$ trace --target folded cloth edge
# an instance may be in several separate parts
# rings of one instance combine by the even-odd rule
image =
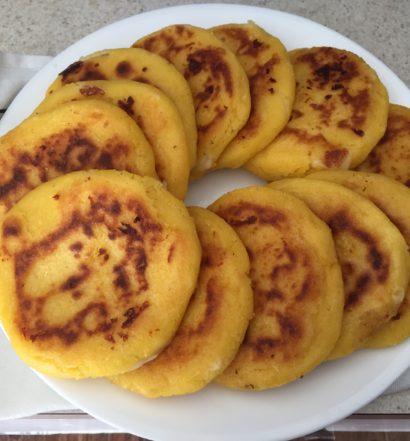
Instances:
[[[28,56],[19,54],[0,52],[0,109],[6,109],[19,91],[35,73],[43,67],[51,58],[47,56],[36,56],[32,55]]]

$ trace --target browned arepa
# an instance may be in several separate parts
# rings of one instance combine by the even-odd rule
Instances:
[[[77,379],[102,377],[128,390],[151,398],[194,393],[212,382],[235,389],[260,390],[282,386],[304,376],[325,361],[345,356],[360,348],[379,348],[398,344],[410,336],[410,188],[410,108],[389,103],[387,91],[374,70],[363,59],[346,50],[329,47],[300,48],[288,53],[280,40],[252,22],[203,28],[185,24],[171,25],[138,39],[131,48],[107,49],[90,54],[67,66],[50,86],[43,101],[31,116],[0,139],[0,320],[17,354],[31,367],[46,375]],[[183,205],[189,182],[214,169],[243,167],[271,184],[238,189],[225,194],[205,209]]]
[[[243,339],[253,312],[253,296],[249,276],[249,259],[245,248],[233,229],[222,219],[210,211],[199,207],[190,207],[189,211],[195,223],[202,249],[202,259],[197,286],[176,335],[168,347],[153,360],[141,367],[128,373],[111,378],[113,382],[129,390],[141,393],[146,396],[152,397],[176,395],[191,393],[203,388],[227,367],[234,357]]]
[[[198,134],[198,157],[193,176],[198,177],[208,170],[214,167],[218,158],[230,142],[244,125],[249,117],[251,103],[248,79],[244,70],[234,53],[209,31],[198,27],[187,25],[171,25],[142,38],[134,43],[134,47],[139,47],[160,55],[173,64],[185,77],[190,87],[194,101]]]
[[[210,31],[233,51],[246,72],[249,82],[251,97],[251,109],[249,118],[245,125],[228,145],[218,160],[217,167],[237,168],[241,166],[270,143],[284,127],[289,120],[295,95],[295,81],[293,69],[287,51],[279,39],[268,33],[251,21],[245,24],[229,24],[213,27]]]
[[[172,338],[179,325],[196,284],[200,264],[201,250],[194,224],[184,204],[167,192],[157,180],[114,170],[93,170],[69,173],[41,185],[22,198],[5,216],[0,228],[2,237],[0,267],[0,317],[5,330],[17,354],[30,366],[43,373],[64,378],[81,378],[114,375],[128,371],[159,353]]]
[[[341,274],[330,230],[303,202],[288,194],[265,187],[256,186],[233,191],[224,195],[209,207],[234,228],[246,247],[250,258],[250,274],[254,295],[254,315],[238,353],[231,365],[215,380],[219,383],[234,388],[259,390],[280,386],[301,377],[327,358],[340,334],[343,309],[343,287]]]
[[[410,108],[394,104],[390,104],[386,133],[380,141],[370,153],[366,160],[357,167],[357,170],[361,171],[379,173],[390,177],[410,187]]]
[[[278,190],[285,191],[301,199],[324,221],[331,227],[337,254],[342,270],[345,295],[343,322],[340,337],[329,358],[338,358],[349,354],[365,345],[367,341],[396,315],[403,300],[408,286],[410,275],[410,258],[407,245],[399,230],[379,208],[366,198],[343,186],[325,180],[295,178],[275,181],[268,186]]]
[[[102,80],[130,80],[149,84],[156,87],[169,97],[178,109],[183,122],[188,142],[190,163],[191,167],[195,164],[197,148],[197,134],[194,108],[192,95],[189,86],[184,78],[175,67],[160,56],[142,49],[132,48],[106,49],[95,53],[73,63],[60,73],[57,78],[50,86],[47,91],[47,95],[53,94],[57,90],[70,83],[79,81]]]
[[[178,110],[171,100],[159,89],[151,85],[129,80],[96,80],[92,81],[82,81],[68,84],[48,95],[37,108],[35,113],[41,113],[54,109],[63,103],[73,101],[95,99],[106,101],[117,106],[126,112],[138,125],[151,146],[153,151],[155,162],[155,169],[158,177],[172,194],[181,199],[185,197],[188,185],[190,166],[189,150],[184,126]]]
[[[321,172],[312,173],[309,177],[315,179],[326,180],[340,184],[356,192],[372,201],[376,206],[382,210],[399,230],[403,236],[409,248],[410,246],[410,189],[404,185],[386,176],[380,174],[354,171],[323,171]],[[407,289],[406,294],[397,312],[386,325],[385,325],[378,331],[365,343],[366,347],[382,347],[394,345],[399,343],[410,336],[410,284]]]
[[[67,103],[52,111],[30,117],[0,139],[0,217],[12,207],[14,203],[32,189],[44,182],[63,174],[78,170],[89,169],[119,169],[142,175],[156,177],[153,153],[151,147],[141,131],[127,114],[112,104],[92,100],[87,101]]]
[[[383,135],[387,126],[388,103],[388,94],[376,73],[364,60],[349,51],[328,47],[317,47],[306,49],[297,49],[290,53],[296,77],[296,95],[292,113],[289,123],[274,141],[247,163],[246,168],[267,181],[285,177],[302,176],[316,170],[325,169],[345,169],[354,168],[364,160]]]

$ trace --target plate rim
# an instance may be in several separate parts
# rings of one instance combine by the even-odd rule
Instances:
[[[0,135],[3,128],[7,126],[10,117],[19,106],[19,102],[41,76],[44,71],[51,68],[56,69],[60,61],[75,48],[79,47],[99,34],[107,32],[107,29],[119,26],[125,22],[143,19],[149,16],[155,16],[165,12],[173,12],[190,9],[195,10],[202,8],[230,8],[262,12],[300,20],[348,41],[352,45],[360,49],[360,55],[365,54],[367,59],[373,60],[369,63],[376,71],[382,67],[389,75],[393,81],[406,88],[409,96],[403,98],[403,102],[410,106],[410,92],[406,84],[387,66],[373,54],[349,38],[326,26],[305,17],[287,12],[258,6],[228,3],[196,3],[198,4],[178,5],[156,9],[127,17],[107,25],[82,38],[65,49],[56,56],[27,83],[10,106],[0,122]],[[318,430],[347,416],[379,395],[402,373],[410,366],[410,360],[408,360],[408,366],[394,362],[389,375],[382,373],[349,399],[340,404],[338,409],[333,409],[333,413],[328,416],[325,425],[320,417],[318,421],[296,423],[292,430],[274,434],[271,429],[258,433],[262,436],[256,438],[261,441],[286,439],[290,437],[301,436],[312,431]],[[118,426],[113,422],[87,408],[72,397],[67,395],[53,379],[37,373],[43,381],[63,397],[102,421],[123,431],[124,426]],[[400,356],[393,359],[404,358],[410,355],[410,342],[406,342],[405,349]],[[200,439],[207,440],[214,439],[215,434],[202,434]],[[151,432],[145,432],[138,435],[149,437]],[[156,441],[164,438],[155,436]],[[363,389],[368,392],[364,397]],[[226,438],[220,438],[229,440],[234,438]],[[166,439],[175,439],[171,436]],[[235,440],[244,439],[236,437]],[[377,66],[372,66],[375,61]]]

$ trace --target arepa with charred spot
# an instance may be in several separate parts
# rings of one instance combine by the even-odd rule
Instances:
[[[410,108],[394,104],[390,104],[386,131],[379,143],[373,148],[369,155],[357,168],[358,171],[371,172],[385,175],[400,182],[409,187],[410,187]]]
[[[253,312],[253,296],[249,276],[249,259],[244,246],[232,228],[220,217],[208,210],[192,206],[189,211],[194,220],[202,248],[202,259],[197,286],[178,331],[170,345],[153,360],[141,367],[128,373],[111,378],[112,382],[126,389],[151,397],[187,394],[200,390],[210,382],[228,366],[236,354],[243,339]]]
[[[232,388],[260,390],[280,386],[296,379],[310,371],[322,362],[332,350],[340,334],[343,310],[343,287],[341,275],[330,230],[303,202],[288,194],[265,187],[248,187],[225,194],[209,207],[213,211],[223,218],[237,233],[247,249],[250,259],[250,274],[254,296],[254,316],[251,321],[243,343],[231,365],[215,380],[219,383]]]
[[[0,217],[28,192],[40,184],[63,174],[78,170],[99,169],[113,169],[124,170],[144,176],[156,177],[154,158],[152,149],[142,132],[127,114],[112,104],[94,100],[65,103],[55,109],[40,115],[30,116],[19,125],[0,138]]]
[[[301,199],[331,228],[338,258],[342,269],[345,297],[343,321],[341,335],[330,356],[332,359],[347,355],[364,346],[366,342],[397,314],[408,287],[410,272],[410,258],[407,245],[401,233],[385,214],[371,201],[344,186],[323,180],[313,179],[293,178],[274,182],[268,185],[275,189],[287,192]]]
[[[96,99],[111,103],[125,111],[138,125],[151,146],[154,154],[156,172],[159,178],[170,192],[180,199],[184,199],[187,189],[189,177],[190,165],[189,151],[185,131],[181,117],[174,103],[159,89],[151,85],[128,80],[96,80],[70,83],[48,95],[34,112],[38,114],[53,109],[66,102],[83,100]]]
[[[251,102],[250,98],[249,81],[243,68],[234,53],[208,30],[186,24],[182,25],[171,25],[144,37],[133,44],[138,47],[160,55],[170,62],[184,75],[190,87],[194,101],[198,134],[198,153],[197,162],[193,172],[193,177],[199,177],[205,172],[215,166],[218,158],[230,142],[245,124],[249,116]]]
[[[228,24],[211,28],[211,32],[233,51],[247,74],[249,81],[251,97],[251,108],[250,115],[245,125],[228,145],[217,162],[217,168],[236,168],[241,166],[275,139],[275,138],[288,122],[291,112],[295,95],[295,79],[292,65],[287,52],[281,41],[252,22],[244,24]]]
[[[363,59],[349,51],[328,47],[316,47],[307,49],[298,49],[289,53],[294,68],[296,80],[296,95],[291,117],[287,125],[276,139],[247,163],[246,168],[263,179],[270,180],[287,177],[303,176],[314,171],[324,169],[351,169],[361,163],[382,137],[386,129],[388,109],[388,93],[375,72]]]
[[[52,94],[57,90],[67,84],[79,81],[102,80],[130,80],[149,84],[158,88],[173,101],[179,112],[183,122],[188,142],[190,163],[191,167],[195,164],[197,152],[197,135],[194,105],[189,86],[184,78],[173,65],[158,55],[142,49],[134,48],[119,48],[99,51],[72,63],[58,75],[57,79],[51,84],[47,91],[46,96]]]
[[[2,238],[0,253],[0,317],[4,328],[16,353],[31,367],[45,374],[65,378],[99,377],[127,372],[156,355],[171,341],[180,323],[196,284],[201,256],[201,250],[194,224],[183,203],[166,191],[158,181],[125,172],[92,170],[70,173],[43,184],[26,195],[7,213],[0,227]]]
[[[342,185],[362,195],[370,200],[385,213],[402,234],[409,248],[410,246],[410,189],[399,182],[381,174],[353,171],[324,171],[311,174],[309,178],[331,181]],[[383,347],[395,345],[401,342],[410,336],[410,286],[408,286],[405,296],[396,314],[378,331],[365,343],[365,347]]]

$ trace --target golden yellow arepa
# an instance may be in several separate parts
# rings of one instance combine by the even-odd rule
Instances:
[[[157,180],[114,170],[93,170],[69,173],[41,185],[27,194],[6,214],[0,227],[2,238],[0,252],[0,319],[16,353],[31,367],[52,376],[76,379],[120,374],[156,355],[171,340],[179,325],[196,284],[200,264],[201,250],[194,224],[183,203],[167,192]]]
[[[58,77],[48,89],[47,95],[53,94],[58,89],[71,82],[95,80],[131,80],[149,84],[158,88],[168,96],[176,106],[182,119],[186,133],[191,167],[195,164],[197,147],[197,134],[193,101],[189,86],[183,77],[174,66],[156,54],[138,48],[121,48],[119,49],[110,49],[91,54],[84,58],[73,63],[60,73]]]
[[[308,176],[314,179],[326,180],[340,184],[364,196],[369,199],[384,212],[400,231],[406,241],[407,245],[410,246],[410,189],[398,182],[392,179],[382,175],[371,173],[352,171],[325,171],[314,173]],[[366,342],[366,347],[380,347],[391,346],[399,343],[410,336],[410,287],[409,285],[402,303],[396,315]]]
[[[390,104],[387,129],[383,137],[374,149],[370,153],[366,160],[357,167],[357,170],[361,171],[379,173],[390,177],[410,187],[410,108],[398,105]]]
[[[249,260],[246,250],[237,235],[229,225],[215,214],[205,209],[196,207],[188,209],[194,220],[202,248],[202,260],[197,287],[175,337],[168,347],[156,358],[133,371],[111,378],[114,383],[132,391],[151,397],[177,395],[191,393],[201,389],[225,369],[235,356],[244,336],[253,312],[253,296],[249,276]]]
[[[173,25],[162,29],[137,41],[134,46],[159,54],[169,61],[184,75],[191,89],[194,101],[198,134],[198,158],[193,175],[197,177],[209,169],[215,166],[217,159],[247,121],[250,111],[250,98],[249,83],[245,72],[234,53],[209,31],[201,28],[188,25]]]
[[[278,137],[267,147],[248,162],[246,166],[249,170],[264,179],[271,180],[282,177],[301,176],[316,170],[325,169],[343,169],[354,168],[364,160],[383,135],[387,125],[388,103],[387,91],[372,68],[367,65],[363,59],[348,51],[327,47],[316,47],[308,49],[299,49],[291,52],[290,56],[294,67],[296,80],[296,96],[290,121]]]
[[[301,199],[324,221],[329,225],[332,231],[338,257],[342,270],[345,294],[344,314],[341,335],[330,357],[331,359],[347,355],[366,344],[370,337],[378,331],[396,315],[405,295],[408,286],[410,274],[410,258],[405,240],[397,228],[377,206],[364,197],[345,187],[328,181],[313,179],[294,178],[274,182],[268,185],[273,188],[287,192]]]
[[[188,147],[184,127],[179,112],[171,100],[157,88],[150,85],[128,80],[97,80],[72,83],[66,85],[46,97],[34,113],[41,113],[55,108],[65,102],[88,99],[100,99],[114,104],[127,112],[130,117],[134,119],[139,126],[152,147],[155,160],[155,168],[159,179],[165,183],[167,189],[178,198],[184,199],[187,189],[190,169]]]
[[[78,170],[95,169],[119,169],[142,175],[156,177],[154,158],[151,147],[142,132],[131,118],[123,111],[111,104],[94,100],[89,100],[63,104],[58,108],[40,115],[31,116],[0,139],[0,217],[18,200],[31,189],[46,181],[65,173]]]
[[[270,143],[286,125],[290,116],[295,95],[295,81],[293,68],[286,50],[279,39],[269,34],[252,22],[244,24],[227,24],[212,28],[211,32],[232,50],[245,70],[249,80],[251,99],[251,111],[248,121],[226,148],[217,162],[218,168],[228,167],[233,168],[241,166]]]
[[[250,259],[250,274],[254,295],[254,314],[244,340],[234,361],[215,381],[224,385],[234,388],[259,390],[279,386],[296,379],[310,371],[327,357],[339,337],[343,311],[343,287],[341,275],[330,230],[303,202],[288,194],[265,187],[255,187],[236,190],[224,195],[211,205],[210,209],[226,220],[238,234],[247,249]]]

